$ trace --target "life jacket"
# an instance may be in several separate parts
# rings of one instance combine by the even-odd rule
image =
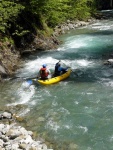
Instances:
[[[47,78],[47,77],[49,73],[48,73],[46,68],[41,68],[40,70],[40,74],[41,78]]]

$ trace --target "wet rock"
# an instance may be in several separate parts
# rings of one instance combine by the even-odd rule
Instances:
[[[70,30],[71,29],[76,29],[77,27],[86,26],[89,24],[96,22],[96,20],[92,18],[91,18],[86,21],[72,20],[74,21],[68,20],[66,20],[68,21],[64,23],[59,25],[54,28],[54,32],[53,35],[57,37],[58,36],[61,34],[63,34]]]
[[[10,140],[9,139],[7,136],[3,135],[1,135],[1,139],[6,143]]]
[[[14,45],[9,44],[11,43],[7,44],[7,42],[3,42],[1,47],[0,48],[1,52],[0,53],[0,58],[1,62],[0,63],[0,77],[1,79],[6,78],[13,74],[15,70],[16,69],[17,69],[19,64],[19,60],[21,61],[20,59],[20,55],[18,51],[15,51]]]
[[[0,114],[0,121],[3,117],[2,114]]]
[[[23,144],[19,144],[19,148],[24,149],[26,150],[27,148],[27,144],[25,143],[21,143]]]
[[[3,118],[11,119],[12,117],[11,113],[5,112],[2,114]]]
[[[77,150],[77,146],[78,147],[76,144],[72,143],[69,145],[69,149],[72,150]]]
[[[113,65],[113,59],[108,59],[108,60],[104,62],[104,65]]]
[[[20,134],[21,136],[21,132],[19,130],[15,129],[8,129],[10,130],[6,133],[6,137],[7,135],[10,139],[14,139],[17,138]]]
[[[39,117],[38,120],[40,122],[44,122],[45,120],[45,118],[43,117]]]
[[[12,117],[16,119],[16,120],[20,122],[24,120],[25,119],[15,114],[14,113]]]
[[[19,146],[19,144],[18,143],[14,143],[13,145],[12,143],[12,150],[18,150]]]
[[[43,142],[38,140],[38,141],[33,140],[32,135],[33,137],[33,133],[32,131],[28,131],[23,127],[19,126],[15,123],[14,123],[10,125],[0,124],[0,149],[3,150],[3,149],[6,150],[22,150],[20,149],[28,150],[26,149],[31,150],[29,149],[34,150],[51,150],[53,149],[48,149],[46,144],[45,144],[43,140]]]
[[[16,123],[14,123],[10,125],[6,124],[7,125],[1,124],[0,125],[0,136],[2,141],[1,144],[2,148],[1,146],[2,150],[4,149],[7,150],[11,149],[10,150],[14,149],[12,150],[20,150],[23,146],[23,149],[33,149],[48,150],[46,145],[40,141],[34,141],[31,136],[33,136],[33,132],[32,131],[28,131],[24,128],[20,126],[17,126]],[[7,119],[2,119],[5,120]],[[9,118],[11,117],[7,117]],[[12,119],[8,119],[10,120]],[[43,118],[42,119],[43,121]],[[20,144],[22,145],[19,145]]]
[[[0,73],[5,74],[6,74],[5,68],[4,67],[0,65]]]
[[[2,131],[3,134],[6,134],[7,133],[9,129],[9,125],[5,125]]]
[[[3,140],[0,139],[0,145],[2,148],[4,143]]]
[[[5,126],[4,124],[0,124],[0,132],[2,132]]]

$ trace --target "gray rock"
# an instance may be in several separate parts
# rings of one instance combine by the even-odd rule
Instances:
[[[23,149],[24,150],[28,149],[27,148],[27,144],[25,143],[21,143],[20,145],[19,143],[19,148]]]
[[[3,140],[0,139],[0,145],[2,148],[4,143]]]
[[[12,150],[17,150],[19,148],[19,144],[18,143],[14,143],[13,145],[12,143]]]
[[[1,138],[4,142],[8,142],[9,140],[9,138],[7,136],[3,135],[1,135]]]
[[[0,119],[4,118],[3,117],[0,113]]]
[[[17,129],[11,129],[6,133],[6,137],[7,135],[10,139],[14,139],[21,135],[21,132]]]
[[[5,142],[4,145],[5,147],[11,144],[9,143],[11,142]]]
[[[4,125],[4,127],[2,131],[3,134],[6,134],[7,131],[8,133],[10,126],[8,125]]]
[[[4,67],[0,65],[0,73],[6,74],[5,68]]]
[[[0,124],[0,132],[2,132],[5,126],[4,124]]]
[[[54,150],[52,149],[47,149],[47,145],[43,142],[45,141],[41,142],[43,141],[39,139],[38,141],[33,140],[32,137],[33,133],[32,131],[28,131],[23,127],[19,126],[18,127],[16,123],[11,123],[10,125],[6,124],[7,125],[1,124],[0,125],[0,150],[23,150],[21,149],[26,150]],[[3,113],[4,115],[4,119],[7,116],[11,121],[10,117],[11,119],[10,113],[5,112]],[[39,121],[45,121],[45,118],[41,117],[39,117]]]
[[[68,25],[69,29],[74,29],[74,28],[73,24],[69,23]]]
[[[12,117],[11,113],[5,112],[2,114],[4,118],[6,118],[11,119]]]

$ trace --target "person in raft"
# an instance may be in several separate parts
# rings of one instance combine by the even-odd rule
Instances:
[[[43,64],[42,67],[39,72],[40,78],[41,80],[45,80],[48,79],[48,74],[49,76],[50,72],[47,68],[47,65],[45,64]]]
[[[69,68],[65,68],[61,67],[61,62],[60,61],[56,63],[55,66],[55,70],[53,76],[54,77],[56,77],[68,71],[66,70]]]

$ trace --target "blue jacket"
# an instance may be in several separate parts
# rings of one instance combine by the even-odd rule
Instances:
[[[61,73],[65,73],[67,69],[68,68],[64,68],[59,65],[59,64],[58,62],[55,66],[55,69],[54,76],[59,76]]]
[[[68,68],[64,68],[60,66],[58,67],[58,71],[62,72],[60,71],[66,71],[67,69]]]

